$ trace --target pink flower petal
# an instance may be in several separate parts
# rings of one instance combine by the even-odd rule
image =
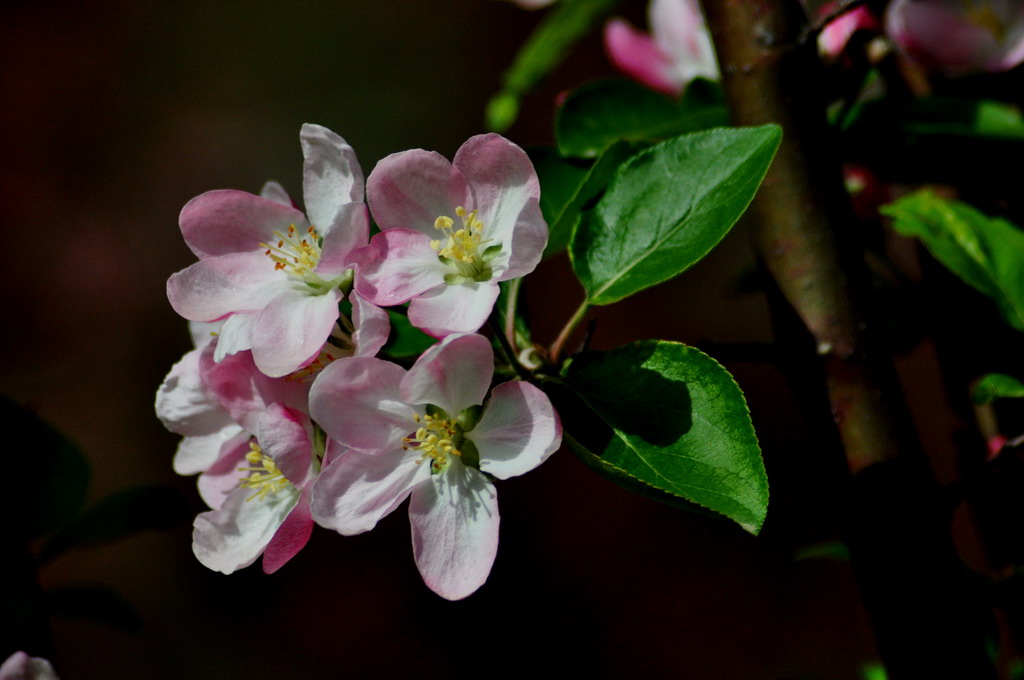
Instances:
[[[266,306],[260,314],[253,329],[252,350],[254,361],[261,371],[270,377],[282,377],[309,363],[317,355],[329,336],[339,315],[338,304],[343,296],[338,289],[333,288],[323,294],[312,296],[293,290],[284,291]]]
[[[258,251],[260,242],[270,242],[275,230],[285,230],[291,223],[301,230],[307,227],[308,223],[301,212],[272,200],[235,190],[217,190],[207,192],[194,198],[185,205],[179,217],[179,224],[187,245],[199,258],[204,258],[235,253]]]
[[[23,651],[17,651],[5,660],[0,667],[0,680],[59,680],[50,662],[42,657],[31,657]]]
[[[202,349],[194,349],[187,353],[171,369],[158,390],[155,406],[157,416],[169,431],[188,436],[207,435],[218,431],[232,422],[213,394],[207,387],[201,376],[201,361]]]
[[[888,7],[886,13],[886,32],[908,56],[925,68],[941,72],[949,76],[959,76],[982,71],[998,71],[1015,66],[1024,56],[1024,7],[1017,3],[1009,3],[990,0],[979,2],[977,6],[939,0],[922,0],[915,2],[895,0]],[[993,19],[1001,24],[998,35],[985,23],[972,14],[973,11],[988,11]]]
[[[878,31],[880,27],[869,9],[862,6],[846,12],[828,24],[821,32],[818,39],[819,51],[823,54],[833,59],[837,57],[843,52],[852,36],[859,30]],[[819,12],[832,11],[836,3],[830,3],[822,8]]]
[[[547,396],[531,383],[515,381],[503,383],[495,387],[485,406],[481,419],[475,428],[465,435],[476,445],[480,455],[480,469],[500,479],[520,475],[538,466],[557,450],[561,442],[561,427],[558,416]]]
[[[396,445],[391,450],[368,453],[350,450],[322,470],[312,487],[312,512],[317,524],[345,535],[354,535],[373,529],[379,520],[391,512],[404,501],[413,487],[430,477],[430,464],[416,464],[417,456],[414,452],[404,451]]]
[[[371,357],[352,357],[337,360],[326,367],[313,384],[310,394],[310,414],[331,438],[348,447],[367,451],[390,450],[405,436],[415,429],[414,412],[400,397],[399,386],[406,371],[398,365]]]
[[[637,30],[622,19],[613,19],[606,25],[604,35],[605,47],[609,58],[616,67],[630,77],[655,90],[674,96],[678,95],[682,90],[683,85],[671,78],[672,68],[672,59],[658,47],[650,36]]]
[[[451,335],[426,350],[402,379],[400,389],[401,399],[407,403],[417,405],[432,404],[445,410],[451,417],[455,417],[463,410],[471,406],[482,404],[493,376],[494,355],[489,341],[483,335]]]
[[[386,306],[399,304],[442,284],[449,269],[439,260],[437,251],[430,247],[431,236],[409,229],[390,229],[374,236],[367,247],[360,249],[353,255],[357,268],[355,288],[363,297],[375,304]]]
[[[301,550],[307,543],[311,535],[314,524],[310,510],[308,493],[302,493],[295,507],[291,511],[264,550],[262,564],[264,573],[271,574],[277,571]]]
[[[264,454],[272,459],[286,479],[296,487],[301,489],[313,474],[312,465],[312,443],[311,438],[312,426],[308,416],[277,403],[269,405],[259,420],[256,433],[258,441]]]
[[[205,322],[218,320],[231,313],[261,309],[278,294],[289,286],[288,278],[273,269],[273,263],[259,251],[248,251],[204,259],[171,276],[167,283],[167,296],[174,310],[186,319]]]
[[[672,67],[670,76],[681,88],[698,76],[714,80],[720,76],[710,34],[705,23],[698,0],[652,0],[648,6],[648,16],[654,41],[663,53],[670,57]]]
[[[287,207],[297,208],[287,192],[280,183],[273,181],[268,181],[262,187],[259,195],[262,198],[273,201]]]
[[[499,293],[499,288],[496,281],[472,282],[452,285],[444,284],[410,301],[409,314],[410,323],[437,338],[453,333],[473,333],[483,326],[491,312]]]
[[[244,456],[249,453],[252,436],[244,432],[237,435],[223,445],[216,461],[205,470],[198,478],[197,485],[200,496],[209,507],[215,510],[221,507],[229,495],[239,488],[239,483],[245,474],[238,468],[248,466]]]
[[[253,491],[247,488],[240,488],[229,495],[219,510],[202,513],[194,521],[193,542],[193,552],[202,564],[212,570],[228,574],[250,565],[260,556],[299,499],[299,490],[289,488],[268,496],[262,500],[255,498],[249,501]]]
[[[354,150],[342,137],[322,126],[305,123],[301,128],[300,137],[304,157],[303,188],[306,212],[311,223],[323,232],[333,222],[342,205],[362,202],[364,191],[364,178]]]
[[[358,248],[366,245],[369,238],[369,215],[366,205],[362,203],[351,203],[340,207],[333,220],[321,234],[323,238],[322,251],[316,271],[317,275],[329,281],[334,279],[352,266],[352,254]]]
[[[466,178],[473,196],[473,205],[484,224],[485,237],[503,245],[506,250],[510,249],[510,240],[525,205],[531,201],[538,202],[540,197],[540,187],[536,172],[530,159],[521,148],[500,135],[489,133],[472,137],[463,144],[455,155],[453,165]]]
[[[247,352],[232,355],[219,362],[215,362],[211,352],[207,351],[202,356],[202,368],[208,387],[234,421],[238,423],[248,432],[255,433],[259,419],[270,403],[280,403],[303,412],[308,412],[308,386],[300,381],[271,378],[262,373],[255,365],[251,354]]]
[[[506,269],[497,278],[498,282],[524,276],[532,272],[540,261],[548,241],[549,231],[540,209],[538,202],[530,200],[526,203],[516,222],[512,239],[514,246],[505,265]]]
[[[473,593],[486,581],[496,556],[499,530],[499,518],[495,488],[480,472],[454,462],[443,474],[434,475],[413,490],[409,508],[415,561],[426,585],[439,595],[450,600],[462,599]]]
[[[221,328],[215,348],[214,360],[220,363],[225,357],[252,349],[252,331],[259,313],[255,312],[239,312],[231,315],[222,322],[220,322]]]
[[[387,312],[366,300],[354,290],[349,296],[352,303],[352,321],[355,329],[352,335],[352,341],[355,347],[354,356],[375,356],[387,341],[390,333],[390,322]]]
[[[183,438],[176,451],[173,461],[173,470],[180,475],[191,475],[207,470],[218,458],[226,443],[241,435],[248,437],[239,426],[232,421],[222,429],[210,434],[198,436],[187,436]]]
[[[455,208],[460,205],[472,211],[471,194],[465,178],[450,162],[438,153],[415,149],[390,155],[378,163],[367,180],[367,197],[371,213],[382,230],[397,228],[415,229],[429,235],[435,233],[434,224],[436,218],[443,215],[454,217]]]

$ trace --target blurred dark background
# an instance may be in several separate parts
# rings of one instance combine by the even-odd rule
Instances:
[[[300,124],[311,121],[330,127],[353,144],[367,174],[379,157],[419,146],[451,155],[467,137],[483,131],[483,110],[513,55],[540,16],[494,0],[254,3],[97,0],[89,2],[13,2],[0,9],[0,149],[0,227],[7,236],[0,289],[7,320],[0,338],[0,392],[30,407],[81,446],[93,464],[89,500],[138,484],[164,484],[181,492],[196,513],[203,509],[191,479],[174,476],[170,463],[177,441],[153,416],[153,396],[167,370],[190,347],[185,323],[167,305],[165,279],[194,260],[179,235],[176,215],[187,199],[212,188],[258,189],[268,178],[301,195]],[[837,538],[829,500],[813,480],[823,453],[812,443],[781,371],[772,364],[725,360],[746,392],[764,450],[773,495],[764,532],[755,538],[726,522],[693,515],[632,495],[593,474],[566,449],[532,474],[500,485],[503,538],[490,581],[465,602],[447,603],[423,586],[413,564],[406,513],[397,511],[370,534],[347,539],[317,528],[309,546],[276,575],[264,576],[257,566],[228,577],[205,570],[191,554],[191,526],[144,534],[110,545],[66,554],[40,571],[43,588],[87,583],[114,586],[141,615],[143,629],[128,632],[86,619],[53,619],[53,661],[61,678],[337,678],[524,676],[546,669],[591,677],[768,678],[855,680],[876,655],[849,565],[840,559],[795,559],[801,549]],[[710,256],[681,278],[598,313],[593,345],[600,350],[645,336],[700,343],[757,343],[772,339],[763,295],[741,291],[754,263],[742,224]],[[507,134],[522,146],[550,143],[555,97],[566,88],[613,73],[595,33],[525,102],[521,119]],[[940,476],[952,474],[943,391],[927,344],[899,359]],[[549,342],[583,296],[562,256],[543,264],[525,287],[530,317],[541,339]],[[643,22],[644,2],[622,8],[635,22]],[[8,455],[31,455],[31,448],[15,447]]]

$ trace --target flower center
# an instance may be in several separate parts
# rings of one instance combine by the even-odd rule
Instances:
[[[413,419],[421,425],[412,436],[403,438],[403,449],[409,450],[414,449],[422,455],[415,463],[420,465],[425,459],[430,459],[431,473],[435,474],[445,471],[450,463],[450,456],[462,456],[458,448],[462,439],[461,429],[456,425],[454,421],[439,415],[426,414],[422,417],[417,414]]]
[[[314,226],[310,226],[303,232],[299,232],[294,224],[290,224],[284,233],[278,230],[273,231],[277,239],[276,243],[259,243],[266,249],[264,254],[273,261],[275,270],[283,271],[292,279],[317,293],[323,293],[334,287],[335,283],[323,280],[315,271],[320,261],[322,239]]]
[[[477,211],[467,212],[463,206],[458,206],[455,212],[462,224],[458,229],[452,217],[442,215],[435,219],[434,228],[441,232],[443,237],[431,241],[430,246],[437,252],[441,261],[454,267],[455,271],[445,276],[445,281],[450,284],[457,284],[473,281],[489,281],[494,274],[488,263],[501,251],[501,244],[484,247],[491,241],[483,238],[484,224],[477,216]]]
[[[276,493],[287,487],[290,483],[283,475],[273,460],[262,452],[261,446],[255,441],[250,441],[250,450],[244,458],[251,464],[237,469],[238,471],[249,473],[240,480],[239,486],[254,489],[255,493],[245,500],[250,501],[254,499],[264,500],[268,495]]]

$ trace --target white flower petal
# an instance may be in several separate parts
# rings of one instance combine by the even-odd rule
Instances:
[[[402,379],[400,389],[401,399],[409,404],[419,405],[430,404],[441,407],[452,417],[456,417],[463,409],[483,403],[493,375],[494,355],[489,341],[481,335],[453,335],[427,349]]]
[[[557,414],[547,396],[532,384],[516,380],[496,386],[486,404],[481,419],[474,429],[465,436],[477,446],[480,456],[480,469],[502,479],[522,474],[538,466],[559,448],[561,441],[561,428]]]
[[[499,519],[496,490],[479,471],[455,462],[443,473],[432,475],[429,481],[413,489],[410,505],[410,516],[415,561],[425,583],[435,592],[449,600],[461,599],[471,594],[485,582],[495,559],[498,545]]]
[[[311,506],[314,519],[319,525],[346,535],[355,535],[372,529],[380,519],[392,512],[409,494],[412,488],[430,476],[430,464],[416,464],[417,454],[400,449],[396,446],[394,450],[370,453],[350,450],[323,469],[313,485]]]
[[[247,500],[255,491],[247,488],[239,488],[229,496],[219,510],[199,514],[194,522],[193,551],[203,565],[213,570],[228,574],[250,565],[260,556],[299,499],[299,491],[291,486],[261,500],[257,498]]]
[[[206,470],[216,461],[224,445],[229,441],[243,433],[242,427],[229,419],[225,427],[211,434],[200,436],[187,436],[183,438],[176,451],[173,461],[173,470],[180,475],[192,475]]]

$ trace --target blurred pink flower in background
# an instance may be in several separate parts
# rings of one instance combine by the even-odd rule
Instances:
[[[835,59],[842,53],[852,36],[859,30],[880,31],[881,26],[870,10],[865,6],[860,6],[842,14],[824,27],[819,35],[818,41],[819,51],[826,59]],[[818,16],[822,18],[826,17],[837,8],[838,3],[830,2],[821,6],[817,12]]]
[[[49,661],[40,657],[31,657],[23,651],[18,651],[11,655],[0,667],[0,680],[60,680]]]
[[[604,35],[606,50],[612,62],[627,75],[654,89],[674,96],[682,93],[690,81],[698,77],[718,79],[719,73],[711,38],[704,20],[698,0],[652,0],[648,7],[649,34],[639,31],[624,20],[616,18],[607,23]]]
[[[1024,61],[1024,4],[1018,0],[894,0],[887,8],[885,20],[885,31],[903,52],[922,67],[949,76],[959,76],[981,72],[998,72],[1011,69]]]

